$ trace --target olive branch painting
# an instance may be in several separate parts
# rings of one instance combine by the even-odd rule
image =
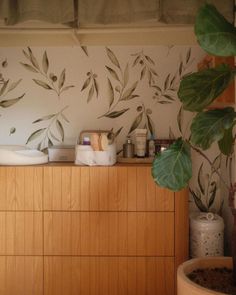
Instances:
[[[33,78],[34,83],[43,88],[46,90],[52,91],[56,94],[58,98],[60,98],[63,92],[68,91],[69,89],[74,87],[74,85],[66,85],[66,69],[64,68],[59,74],[55,74],[54,72],[50,70],[50,65],[48,55],[46,49],[44,52],[40,63],[35,56],[31,48],[29,47],[28,46],[27,50],[23,50],[23,53],[27,61],[28,62],[20,62],[21,65],[27,70],[35,74],[37,78]]]

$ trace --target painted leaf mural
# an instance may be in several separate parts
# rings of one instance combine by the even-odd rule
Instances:
[[[150,86],[151,86],[155,83],[158,76],[158,75],[155,69],[155,63],[153,59],[149,56],[145,54],[143,50],[142,51],[137,53],[131,54],[134,58],[134,60],[132,64],[133,67],[138,66],[139,66],[140,76],[140,80],[143,80],[146,76]]]
[[[67,106],[57,113],[46,115],[39,118],[34,121],[33,120],[33,124],[37,124],[39,123],[44,124],[44,126],[40,128],[38,128],[33,132],[30,134],[26,142],[26,144],[37,143],[37,148],[40,150],[44,150],[53,145],[56,143],[60,143],[64,141],[65,135],[65,130],[64,125],[65,123],[69,123],[69,121],[63,112],[69,107]]]
[[[97,80],[97,75],[95,74],[91,71],[87,72],[87,77],[82,86],[81,91],[83,91],[88,90],[87,95],[87,103],[89,103],[92,99],[94,96],[95,95],[97,99],[99,95],[99,88]]]
[[[105,117],[110,118],[117,118],[121,116],[131,108],[126,108],[118,109],[120,102],[134,99],[135,98],[140,96],[135,93],[138,83],[138,81],[133,82],[130,87],[130,82],[129,67],[128,62],[123,70],[118,59],[114,52],[109,48],[106,47],[106,53],[112,66],[104,65],[110,77],[108,77],[108,94],[107,92],[109,106],[108,111],[102,115],[97,118]]]
[[[3,74],[4,73],[0,73],[0,107],[6,109],[4,108],[8,108],[14,105],[22,99],[25,95],[25,93],[24,93],[20,95],[14,94],[12,95],[10,92],[16,93],[15,92],[15,90],[20,83],[21,83],[22,79],[18,79],[17,81],[13,81],[13,83],[10,79],[6,79]],[[3,69],[7,68],[8,64],[7,59],[5,59],[1,64]],[[9,133],[12,134],[16,132],[14,131]]]
[[[63,92],[69,90],[69,89],[74,87],[74,85],[68,85],[63,88],[64,85],[66,80],[66,71],[64,68],[61,73],[57,75],[49,70],[50,68],[50,64],[48,56],[46,51],[45,50],[43,54],[41,63],[40,64],[30,47],[28,47],[27,50],[23,50],[23,53],[26,59],[27,59],[27,63],[23,62],[19,63],[27,70],[38,75],[36,76],[41,78],[40,79],[36,78],[33,78],[34,83],[39,86],[45,89],[45,90],[49,90],[55,92],[57,95],[59,99],[62,93]]]
[[[193,62],[193,58],[191,58],[191,54],[192,54],[191,48],[189,48],[185,54],[185,57],[180,56],[180,60],[178,65],[174,73],[168,73],[161,82],[160,79],[156,80],[155,83],[149,85],[152,87],[154,91],[153,99],[157,101],[160,104],[169,104],[175,101],[177,97],[177,92],[179,87],[180,81],[185,74],[189,73],[189,68]]]

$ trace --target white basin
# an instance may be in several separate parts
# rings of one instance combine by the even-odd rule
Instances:
[[[47,155],[42,152],[35,149],[30,149],[24,146],[14,145],[0,145],[0,165],[31,165],[47,163],[48,161],[48,155]]]

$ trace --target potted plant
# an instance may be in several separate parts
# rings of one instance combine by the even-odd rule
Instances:
[[[214,169],[214,165],[204,151],[208,150],[215,141],[221,152],[228,157],[232,157],[235,138],[233,134],[233,128],[236,123],[236,113],[232,107],[227,107],[220,109],[206,109],[228,86],[232,81],[236,74],[236,68],[222,63],[214,68],[204,69],[198,72],[187,75],[181,81],[178,92],[178,96],[182,104],[183,109],[194,113],[195,115],[191,122],[190,133],[190,137],[183,136],[177,139],[176,142],[163,152],[158,154],[153,161],[152,172],[153,177],[158,185],[174,191],[178,191],[187,186],[192,175],[192,169],[191,150],[195,151],[204,157]],[[208,54],[219,56],[236,56],[236,29],[218,12],[214,6],[207,4],[200,9],[196,18],[195,27],[195,34],[200,45]],[[223,183],[227,186],[229,194],[229,204],[233,216],[234,222],[232,241],[232,259],[220,258],[217,262],[213,262],[215,267],[233,264],[232,280],[236,286],[236,210],[234,206],[234,197],[236,190],[236,184],[225,182],[220,173],[216,171]],[[184,283],[178,279],[178,294],[214,294],[214,293],[193,283],[185,277]],[[186,271],[187,273],[195,268],[190,262],[191,266],[184,267],[182,265],[177,272],[182,275]],[[198,263],[197,267],[209,265],[212,263],[212,259],[208,258]],[[179,288],[188,284],[192,285],[190,289],[187,286],[187,291],[183,291]]]

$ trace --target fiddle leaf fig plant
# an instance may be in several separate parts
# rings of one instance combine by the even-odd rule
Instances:
[[[178,92],[178,96],[182,104],[182,108],[193,113],[193,117],[190,128],[190,136],[187,137],[183,136],[167,149],[156,156],[153,162],[152,171],[153,178],[158,185],[174,191],[187,187],[192,175],[192,164],[190,150],[194,150],[203,156],[208,162],[218,175],[223,183],[227,186],[229,193],[229,205],[234,218],[234,232],[232,240],[232,252],[234,269],[233,271],[234,281],[236,285],[236,210],[234,206],[234,197],[236,190],[236,185],[230,181],[229,186],[223,178],[219,171],[214,168],[214,164],[204,152],[210,148],[213,143],[217,143],[221,152],[228,157],[232,158],[235,137],[233,133],[233,128],[236,123],[236,113],[233,107],[227,107],[220,109],[206,109],[228,86],[232,81],[236,74],[236,68],[222,63],[214,68],[203,69],[198,72],[187,75],[182,78]],[[236,56],[236,30],[233,25],[226,20],[217,10],[213,5],[207,4],[200,9],[196,18],[195,27],[195,34],[199,44],[207,53],[217,56]]]

